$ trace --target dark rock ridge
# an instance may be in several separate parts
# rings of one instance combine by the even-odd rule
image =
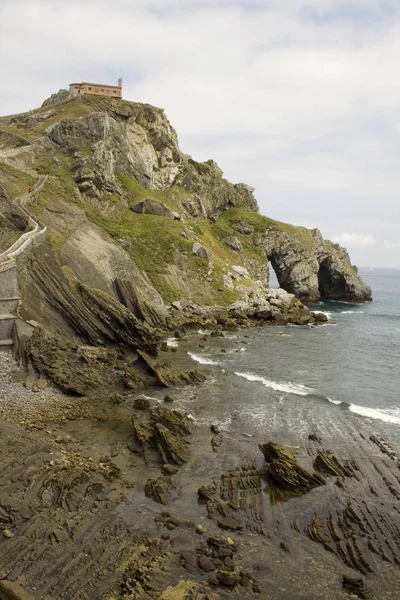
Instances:
[[[141,454],[146,462],[161,461],[162,465],[176,466],[180,467],[190,459],[190,450],[187,438],[191,431],[191,423],[188,418],[177,411],[173,411],[164,407],[157,407],[145,412],[136,412],[132,419],[134,434],[134,441],[131,447],[132,451]],[[150,487],[154,491],[154,485]]]
[[[273,485],[271,489],[271,497],[279,499],[292,495],[297,495],[307,493],[313,488],[325,484],[325,480],[318,474],[309,472],[298,464],[294,455],[289,449],[273,442],[270,442],[266,444],[260,445],[260,449],[264,456],[266,463],[265,472]]]

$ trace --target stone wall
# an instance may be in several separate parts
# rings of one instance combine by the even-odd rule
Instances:
[[[15,261],[10,261],[5,265],[0,265],[0,299],[7,299],[14,298],[19,296],[18,281],[16,263]]]

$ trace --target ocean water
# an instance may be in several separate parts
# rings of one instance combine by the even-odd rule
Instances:
[[[334,323],[316,327],[263,327],[226,334],[224,338],[212,338],[208,336],[191,336],[179,344],[177,358],[182,368],[197,368],[209,376],[209,383],[196,394],[190,390],[183,393],[178,403],[180,407],[192,413],[202,423],[218,421],[228,428],[240,422],[240,430],[249,434],[267,428],[299,434],[304,434],[315,428],[322,433],[327,422],[331,428],[340,427],[351,414],[397,432],[400,440],[400,270],[388,269],[360,270],[360,275],[372,288],[374,301],[363,306],[334,302],[325,302],[314,308],[325,312]]]

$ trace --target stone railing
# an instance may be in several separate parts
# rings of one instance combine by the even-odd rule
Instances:
[[[47,176],[40,176],[32,192],[26,193],[14,200],[14,206],[20,213],[27,218],[30,230],[20,236],[18,240],[11,245],[6,251],[0,254],[0,347],[5,346],[12,346],[13,342],[13,331],[20,298],[19,297],[17,266],[16,258],[22,254],[32,243],[45,237],[47,228],[33,217],[24,206],[35,197],[43,187],[47,179]]]

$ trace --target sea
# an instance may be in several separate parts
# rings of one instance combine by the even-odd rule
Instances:
[[[188,412],[200,423],[218,423],[222,428],[239,430],[245,436],[260,434],[267,429],[281,435],[303,436],[315,431],[320,435],[338,429],[339,437],[343,438],[346,421],[356,418],[369,423],[380,431],[389,434],[391,441],[400,447],[400,269],[360,269],[360,277],[372,287],[373,302],[360,305],[326,301],[311,309],[325,312],[330,322],[320,326],[259,327],[224,333],[224,337],[211,337],[207,332],[199,331],[183,340],[169,339],[169,346],[176,346],[176,361],[181,368],[201,370],[207,377],[207,383],[195,392],[191,387],[182,391],[174,406]]]

